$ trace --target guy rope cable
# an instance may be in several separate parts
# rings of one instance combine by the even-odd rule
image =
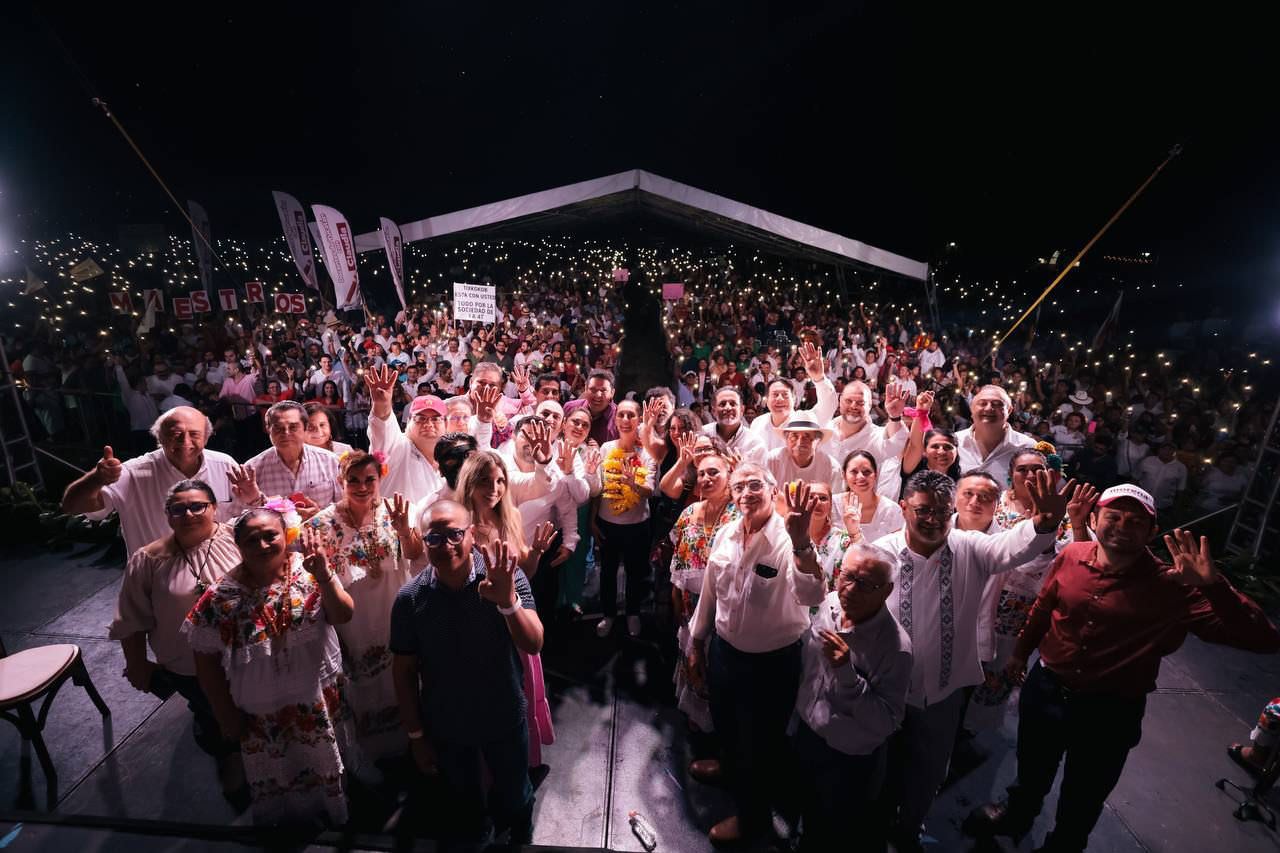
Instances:
[[[1093,237],[1063,269],[1054,280],[999,339],[993,349],[997,350],[1021,323],[1032,313],[1071,270],[1076,267],[1081,259],[1145,190],[1162,170],[1183,150],[1180,144],[1174,146],[1165,159],[1111,217]]]

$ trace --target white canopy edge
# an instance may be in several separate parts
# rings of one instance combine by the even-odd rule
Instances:
[[[428,218],[399,226],[404,240],[408,243],[495,224],[634,189],[696,209],[723,217],[776,236],[914,279],[927,280],[927,264],[694,187],[637,169]],[[382,244],[378,230],[356,236],[356,249],[360,252],[381,250]]]

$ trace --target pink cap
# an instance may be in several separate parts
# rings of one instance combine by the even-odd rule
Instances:
[[[1154,518],[1157,514],[1153,498],[1148,492],[1132,484],[1121,484],[1105,489],[1097,502],[1097,506],[1101,507],[1106,506],[1115,501],[1124,498],[1132,499],[1140,503],[1147,512]]]
[[[437,413],[443,418],[446,414],[446,409],[443,401],[438,397],[434,395],[423,395],[415,398],[412,402],[410,408],[410,415],[414,416],[425,410],[429,409]]]

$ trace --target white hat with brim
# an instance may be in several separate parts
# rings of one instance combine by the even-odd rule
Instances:
[[[812,412],[802,411],[796,411],[782,428],[782,432],[801,431],[819,432],[823,441],[830,439],[834,433],[820,424]]]
[[[1081,391],[1077,391],[1068,397],[1070,402],[1083,406],[1089,405],[1093,403],[1093,399],[1087,392]]]
[[[1125,498],[1137,501],[1154,518],[1158,515],[1153,497],[1146,491],[1137,486],[1130,484],[1120,484],[1104,490],[1097,502],[1097,507],[1104,507],[1115,501]]]

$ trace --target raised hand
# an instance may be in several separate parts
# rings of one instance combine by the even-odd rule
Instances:
[[[845,528],[853,542],[860,542],[862,538],[862,532],[860,528],[862,509],[861,501],[849,491],[846,495],[846,503],[842,518]]]
[[[256,483],[256,474],[253,468],[245,466],[238,466],[228,471],[228,479],[234,496],[242,503],[255,503],[261,498],[261,493]]]
[[[550,429],[547,423],[541,420],[532,420],[528,425],[529,431],[526,435],[533,448],[535,461],[540,464],[547,464],[551,459],[551,444]]]
[[[923,415],[927,415],[932,409],[934,401],[934,392],[930,391],[922,391],[917,395],[915,409]]]
[[[1070,498],[1074,491],[1076,483],[1074,479],[1069,480],[1059,489],[1055,488],[1059,476],[1057,472],[1041,470],[1035,472],[1035,477],[1026,479],[1026,486],[1030,496],[1033,509],[1033,522],[1038,532],[1048,532],[1056,527],[1065,515]]]
[[[679,454],[678,465],[687,466],[694,464],[695,456],[694,450],[698,434],[693,432],[688,432],[680,436],[676,439],[676,443]]]
[[[599,468],[602,461],[602,454],[598,446],[592,445],[587,448],[584,457],[584,464],[585,470],[588,475],[594,475]]]
[[[1173,560],[1173,566],[1165,572],[1165,576],[1184,586],[1203,587],[1215,583],[1220,576],[1211,555],[1207,537],[1201,535],[1198,547],[1194,537],[1188,530],[1176,529],[1171,534],[1163,538]]]
[[[556,529],[552,521],[541,522],[535,529],[530,546],[531,549],[539,552],[540,554],[545,553],[549,550],[556,533]]]
[[[799,353],[808,377],[815,383],[821,382],[825,377],[825,369],[822,354],[818,347],[811,341],[806,341],[800,348]]]
[[[822,645],[822,651],[832,669],[845,665],[849,661],[850,650],[846,642],[835,632],[828,630],[822,630],[818,632]]]
[[[518,393],[522,394],[529,388],[529,368],[525,365],[515,365],[512,371],[512,377]]]
[[[797,480],[785,485],[784,491],[787,513],[785,521],[786,528],[794,547],[803,547],[810,543],[809,532],[810,520],[818,499],[812,495],[808,482]]]
[[[331,573],[328,568],[322,537],[318,529],[311,525],[303,525],[300,537],[303,556],[303,568],[314,577],[316,581],[323,584],[330,579]]]
[[[1074,488],[1066,509],[1066,513],[1077,541],[1082,541],[1087,535],[1087,520],[1090,512],[1099,495],[1098,490],[1092,485],[1088,483],[1082,483]]]
[[[494,412],[502,396],[502,390],[494,385],[477,388],[473,387],[472,396],[477,419],[481,422],[491,422]]]
[[[114,456],[112,447],[104,445],[102,457],[95,466],[94,475],[100,487],[117,482],[122,475],[123,470],[121,461]]]
[[[498,540],[492,546],[480,548],[485,570],[485,579],[478,584],[478,592],[481,597],[501,607],[512,607],[518,605],[514,583],[515,560],[510,547],[505,541]]]
[[[891,380],[886,386],[885,392],[884,407],[888,416],[892,418],[901,418],[906,402],[901,386],[895,380]]]
[[[561,441],[559,445],[559,451],[556,455],[556,459],[557,465],[563,474],[573,475],[575,450],[566,439]]]
[[[399,537],[408,537],[410,533],[409,515],[410,505],[407,499],[397,491],[391,499],[384,499],[384,504],[392,527]]]
[[[372,402],[375,406],[380,403],[391,404],[392,394],[398,379],[398,373],[388,365],[378,367],[372,367],[365,371],[364,376],[365,382],[369,390]]]

